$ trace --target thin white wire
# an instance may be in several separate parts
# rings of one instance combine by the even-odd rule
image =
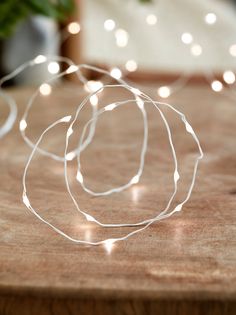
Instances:
[[[194,167],[192,180],[186,198],[174,208],[171,212],[167,213],[167,208],[154,218],[149,220],[143,221],[142,225],[146,224],[145,226],[129,233],[124,236],[119,238],[107,239],[101,241],[95,242],[86,241],[73,238],[59,229],[54,226],[49,222],[41,217],[31,205],[27,195],[26,182],[26,177],[29,166],[35,152],[44,135],[52,128],[56,125],[62,122],[69,121],[67,116],[67,120],[63,119],[57,121],[51,125],[44,131],[35,145],[27,163],[24,171],[23,180],[23,200],[28,209],[34,213],[40,220],[47,224],[54,229],[54,230],[68,239],[75,242],[84,244],[95,245],[113,243],[117,241],[124,240],[133,235],[145,229],[149,226],[154,222],[166,218],[170,216],[176,212],[182,210],[182,206],[189,200],[195,182],[198,165],[199,161],[203,156],[202,150],[198,139],[195,133],[183,114],[172,106],[168,104],[164,103],[154,102],[151,98],[138,90],[138,96],[144,98],[146,103],[151,103],[160,111],[161,117],[165,119],[165,117],[162,112],[157,105],[164,105],[175,111],[181,118],[186,127],[186,131],[190,133],[196,142],[200,153],[196,159]],[[69,131],[78,117],[80,107],[87,102],[88,96],[80,105],[77,110],[75,117],[68,129],[66,136],[66,143],[64,155],[64,169],[65,179],[68,183],[67,170],[67,162],[66,158],[68,143],[69,138],[71,134]],[[102,225],[106,227],[110,227],[137,226],[135,225],[129,225],[125,224],[119,225]],[[171,134],[168,122],[164,119],[168,132],[169,142],[170,140]],[[175,184],[176,186],[179,179],[178,173],[174,172],[174,178]],[[76,202],[71,195],[73,201],[76,205]],[[136,90],[129,86],[130,90]],[[86,214],[86,213],[79,209],[80,212]],[[70,188],[68,184],[69,191],[70,194]],[[103,113],[100,110],[99,113]],[[141,226],[141,223],[137,224]],[[125,85],[124,87],[128,89]],[[176,165],[175,168],[176,171]]]

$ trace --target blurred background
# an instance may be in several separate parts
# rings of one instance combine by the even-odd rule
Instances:
[[[131,79],[163,80],[167,77],[175,79],[181,76],[190,74],[201,79],[211,70],[219,79],[227,71],[229,81],[233,84],[236,55],[236,2],[232,0],[141,0],[82,0],[78,1],[68,0],[53,2],[49,0],[38,1],[32,0],[32,5],[28,7],[24,1],[17,1],[3,0],[0,5],[0,34],[1,38],[0,49],[0,77],[12,71],[22,63],[35,57],[40,54],[47,55],[61,55],[69,57],[76,63],[84,62],[104,67],[112,71],[115,77],[128,75]],[[45,65],[28,70],[14,80],[10,84],[38,84],[60,71],[60,65],[54,62],[51,66]]]

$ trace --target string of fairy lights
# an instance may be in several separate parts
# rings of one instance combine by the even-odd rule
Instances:
[[[153,100],[148,95],[136,88],[131,86],[121,79],[116,79],[118,84],[105,84],[91,92],[80,102],[73,118],[69,115],[62,118],[49,125],[42,133],[35,144],[26,165],[23,176],[23,193],[22,197],[25,205],[37,218],[49,226],[55,231],[66,238],[76,243],[91,245],[105,245],[106,249],[110,252],[114,243],[125,240],[131,236],[146,229],[155,222],[165,219],[182,210],[185,203],[189,200],[194,186],[199,162],[203,155],[199,140],[184,114],[177,110],[172,106],[166,103],[160,103]],[[81,209],[78,202],[73,194],[69,183],[68,172],[68,164],[73,158],[77,158],[77,171],[76,178],[85,192],[95,196],[103,196],[121,192],[125,189],[138,184],[141,178],[144,166],[148,139],[148,126],[145,105],[150,104],[154,106],[158,111],[166,129],[167,134],[172,153],[174,164],[173,180],[174,188],[166,207],[158,214],[154,217],[140,222],[130,223],[105,223],[98,221],[95,217]],[[116,187],[104,192],[95,192],[89,189],[84,183],[84,176],[81,170],[80,155],[87,140],[90,144],[93,138],[88,136],[84,141],[87,128],[92,126],[103,113],[114,110],[120,106],[123,106],[130,103],[135,103],[141,112],[143,116],[144,135],[143,144],[140,155],[140,164],[137,173],[124,185]],[[104,228],[108,228],[137,227],[136,230],[117,238],[112,238],[96,241],[91,241],[79,239],[70,236],[41,216],[33,206],[28,196],[27,181],[27,176],[30,165],[36,151],[42,152],[39,146],[44,136],[53,128],[62,123],[70,123],[66,133],[66,140],[63,160],[64,164],[64,176],[67,190],[78,212],[83,215],[87,222],[92,222]],[[178,184],[180,177],[177,158],[171,130],[169,124],[165,115],[161,108],[161,105],[167,107],[176,113],[185,125],[186,132],[190,134],[197,145],[199,153],[196,157],[193,169],[192,178],[189,188],[185,197],[178,205],[171,209],[172,204],[178,190]],[[124,101],[118,101],[106,105],[100,109],[93,113],[92,117],[84,126],[80,139],[77,151],[73,156],[68,158],[68,149],[70,137],[73,135],[73,128],[76,122],[79,121],[79,116],[83,107],[87,105],[90,101],[91,97],[98,96],[101,91],[105,92],[107,88],[118,88],[125,88],[133,95],[133,99],[128,99]],[[94,67],[87,65],[70,65],[67,70],[57,75],[46,83],[59,78],[67,74],[76,73],[84,85],[88,82],[81,72],[82,69],[89,69],[112,78],[110,72]],[[20,123],[20,129],[22,132],[22,123],[25,131],[27,125],[25,113]],[[40,86],[35,93],[40,93]],[[50,156],[56,160],[55,156],[50,153]],[[33,62],[38,61],[37,57]]]
[[[10,109],[10,113],[0,131],[0,138],[7,134],[13,127],[17,114],[17,106],[14,99],[3,90],[2,85],[28,68],[47,63],[47,71],[52,75],[50,79],[42,83],[31,96],[27,103],[26,108],[19,124],[19,130],[26,144],[30,146],[32,150],[24,170],[22,182],[23,186],[22,200],[25,205],[36,217],[64,237],[76,243],[92,245],[104,245],[109,252],[114,243],[125,240],[131,236],[142,231],[155,222],[168,218],[181,210],[190,197],[194,186],[199,162],[204,157],[199,140],[193,129],[184,114],[168,103],[158,102],[123,79],[129,73],[138,71],[139,67],[138,63],[135,59],[128,59],[123,67],[113,66],[108,71],[84,64],[76,66],[73,61],[68,58],[57,56],[48,56],[40,55],[35,58],[21,65],[14,71],[0,80],[0,94],[5,100]],[[144,167],[148,141],[148,121],[145,106],[153,106],[158,112],[166,130],[174,164],[173,177],[173,191],[164,209],[160,209],[157,215],[140,222],[112,223],[105,223],[99,220],[81,208],[71,189],[68,172],[68,165],[72,160],[77,159],[76,180],[85,192],[93,196],[104,196],[121,192],[140,182]],[[108,111],[112,111],[119,107],[125,106],[127,104],[134,104],[141,113],[143,120],[143,138],[141,151],[139,157],[139,166],[137,171],[128,182],[120,186],[104,191],[94,191],[87,186],[81,162],[81,154],[93,140],[96,130],[96,126],[98,118]],[[120,237],[91,241],[74,238],[42,217],[34,206],[28,195],[27,175],[32,160],[36,152],[49,157],[58,162],[62,162],[64,167],[64,177],[67,191],[78,213],[84,217],[86,222],[90,222],[104,228],[119,228],[128,227],[136,229]],[[30,131],[28,120],[29,113],[33,108],[37,96],[47,97],[53,93],[53,82],[71,73],[76,74],[82,86],[88,94],[84,99],[80,99],[75,113],[61,118],[48,126],[41,134],[35,143],[25,133]],[[193,168],[191,181],[185,197],[176,206],[172,206],[178,190],[178,185],[181,178],[171,129],[162,107],[167,107],[176,114],[185,126],[186,132],[192,136],[193,141],[197,144],[198,152]],[[63,157],[40,147],[41,142],[48,132],[59,124],[67,124],[68,126],[65,138],[65,148]],[[222,80],[216,79],[210,69],[205,72],[206,78],[214,92],[223,92],[226,84],[230,89],[236,80],[235,74],[231,69],[227,69],[222,76]],[[104,21],[103,27],[106,32],[113,32],[117,48],[125,48],[131,39],[127,30],[117,27],[116,21],[110,18]],[[92,109],[92,116],[84,125],[77,147],[73,151],[68,151],[69,143],[74,131],[74,125],[79,121],[82,108],[89,105]],[[131,94],[132,98],[100,106],[99,94],[110,88],[123,88]],[[157,88],[157,97],[165,99],[186,85],[191,77],[191,73],[185,73],[169,85],[162,86]],[[180,41],[189,48],[191,55],[196,59],[204,53],[203,47],[195,41],[193,35],[189,32],[183,32],[180,36]],[[73,21],[62,31],[61,41],[67,40],[69,36],[77,35],[83,29],[78,22]],[[218,22],[217,14],[211,12],[206,14],[203,19],[206,25],[213,26]],[[88,69],[101,74],[100,80],[88,80],[83,73],[83,69]],[[150,27],[159,23],[156,15],[152,13],[145,16],[145,23]],[[229,53],[232,57],[236,57],[236,44],[232,44],[229,48]],[[62,62],[68,67],[65,71],[61,71]]]
[[[146,229],[155,222],[165,219],[182,210],[182,208],[189,199],[195,182],[199,161],[203,156],[202,150],[198,139],[193,129],[186,119],[184,115],[169,104],[156,102],[143,92],[136,88],[128,84],[122,79],[115,79],[117,83],[104,84],[101,82],[91,82],[83,75],[82,70],[87,69],[92,70],[106,76],[111,80],[115,80],[110,72],[94,67],[87,65],[75,65],[67,58],[57,56],[53,57],[48,57],[40,55],[32,60],[27,62],[5,77],[1,80],[1,84],[13,78],[29,67],[33,67],[45,63],[64,62],[69,67],[64,71],[59,73],[39,86],[29,99],[24,113],[19,124],[19,129],[24,141],[33,149],[26,164],[22,179],[23,189],[23,193],[22,198],[25,205],[37,218],[54,229],[57,233],[74,242],[82,244],[93,245],[105,245],[105,248],[110,252],[114,243],[125,240],[131,236]],[[98,221],[95,217],[81,209],[78,202],[74,196],[70,187],[67,169],[70,161],[77,157],[77,170],[76,179],[86,193],[96,196],[103,196],[121,192],[125,189],[138,184],[141,178],[144,168],[148,139],[148,124],[145,106],[147,104],[152,104],[158,111],[166,129],[173,158],[174,166],[173,178],[174,188],[166,207],[158,214],[154,217],[140,222],[130,223],[105,223]],[[96,127],[96,123],[100,115],[108,111],[112,111],[119,107],[133,102],[141,112],[143,117],[143,125],[144,129],[143,143],[140,155],[140,161],[137,173],[124,185],[116,187],[104,192],[94,192],[85,185],[80,158],[81,152],[92,142]],[[72,237],[61,230],[41,216],[33,206],[28,196],[27,177],[29,167],[36,151],[53,159],[57,162],[64,162],[64,176],[67,190],[78,212],[85,217],[86,221],[92,222],[104,228],[108,228],[137,227],[129,233],[117,238],[112,238],[96,241],[92,241],[77,239]],[[42,133],[35,144],[26,136],[25,132],[28,128],[28,115],[30,110],[37,95],[47,96],[48,94],[42,91],[42,87],[49,86],[52,92],[52,82],[68,74],[76,73],[79,80],[84,87],[89,93],[78,105],[74,118],[70,115],[64,117],[49,125]],[[176,153],[171,130],[166,117],[160,106],[162,105],[169,108],[178,115],[185,125],[186,132],[190,133],[198,147],[199,155],[196,157],[192,175],[192,179],[188,190],[186,196],[178,205],[171,209],[172,204],[178,190],[178,185],[180,178]],[[62,123],[70,123],[66,133],[66,142],[63,158],[53,153],[43,150],[39,146],[43,138],[49,130]],[[93,106],[92,117],[84,126],[78,146],[74,151],[68,152],[69,141],[73,133],[74,124],[79,120],[79,116],[83,107],[88,105]],[[130,92],[133,98],[108,104],[98,110],[97,106],[100,92],[109,88],[123,88]],[[88,136],[84,139],[89,127]],[[90,101],[96,98],[96,102]]]

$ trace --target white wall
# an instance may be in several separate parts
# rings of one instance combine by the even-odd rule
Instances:
[[[227,68],[236,68],[236,58],[229,55],[229,46],[236,43],[236,7],[232,6],[231,2],[220,0],[153,0],[153,5],[144,5],[139,3],[138,0],[82,0],[82,25],[84,29],[83,54],[88,62],[98,62],[103,64],[118,65],[122,65],[129,59],[135,59],[138,63],[140,68],[158,71],[183,71],[191,69],[199,72],[207,67],[217,71],[225,70]],[[127,47],[122,48],[118,48],[116,44],[114,32],[105,32],[103,25],[104,21],[110,18],[116,22],[117,28],[125,29],[129,34],[129,41]],[[189,32],[193,34],[194,42],[200,44],[203,48],[203,54],[199,57],[193,57],[190,52],[190,46],[184,45],[181,41],[181,34],[184,32]],[[210,12],[214,12],[218,18],[216,24],[209,26],[204,21],[204,16]],[[147,26],[145,19],[148,13],[155,13],[158,20],[156,26]]]

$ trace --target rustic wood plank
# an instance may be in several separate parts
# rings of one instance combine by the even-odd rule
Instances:
[[[148,230],[114,246],[110,254],[102,247],[86,247],[70,243],[41,223],[25,209],[21,201],[22,186],[21,181],[23,169],[30,151],[21,138],[16,125],[14,131],[1,140],[0,169],[0,253],[0,314],[20,314],[190,314],[236,314],[236,286],[236,201],[235,118],[236,108],[233,102],[212,92],[206,87],[192,86],[170,98],[170,102],[183,110],[199,136],[205,152],[205,158],[201,164],[193,196],[182,212],[165,221],[153,225]],[[105,221],[121,222],[149,217],[163,207],[173,187],[170,176],[172,168],[170,152],[166,143],[166,136],[158,115],[148,106],[150,131],[149,150],[143,179],[140,184],[119,195],[103,198],[93,198],[82,192],[72,180],[73,189],[82,206]],[[99,122],[95,141],[82,156],[83,167],[87,173],[86,179],[90,187],[100,189],[123,183],[133,174],[137,165],[137,153],[140,147],[142,133],[141,116],[137,110],[131,105],[112,113],[107,113]],[[37,154],[29,173],[30,195],[33,204],[40,209],[40,213],[72,235],[92,239],[99,239],[130,230],[103,230],[90,225],[85,228],[66,193],[62,176],[63,168],[61,164]],[[69,87],[59,88],[51,97],[38,99],[29,121],[30,137],[35,140],[46,125],[57,118],[74,111],[78,96]],[[190,137],[185,136],[184,128],[174,115],[165,110],[175,133],[176,145],[184,180],[177,198],[181,199],[185,191],[193,164],[196,148]],[[59,128],[48,136],[42,145],[59,153],[63,152],[65,128]],[[21,113],[32,90],[26,89],[13,91]],[[124,91],[112,91],[100,96],[105,103],[124,97]],[[90,116],[87,108],[82,117],[82,123]],[[69,172],[74,172],[76,166],[72,163]],[[76,90],[81,97],[85,92]]]

